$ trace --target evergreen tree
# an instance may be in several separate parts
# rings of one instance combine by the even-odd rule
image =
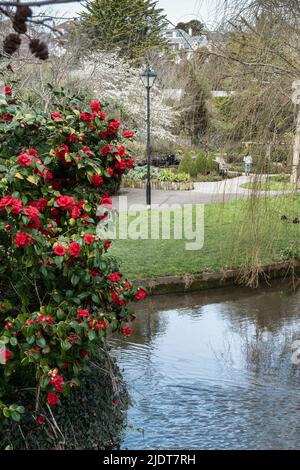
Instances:
[[[112,0],[89,0],[81,16],[82,25],[88,36],[91,46],[96,49],[105,50],[113,50],[118,49],[123,56],[127,56],[132,60],[142,60],[148,52],[162,49],[166,46],[166,42],[160,33],[166,24],[165,17],[163,10],[158,8],[156,1],[146,0],[118,0],[117,2]]]

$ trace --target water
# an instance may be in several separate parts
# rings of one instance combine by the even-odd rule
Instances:
[[[113,351],[131,393],[132,403],[128,413],[128,425],[124,433],[122,447],[124,449],[300,449],[300,366],[292,364],[292,342],[300,338],[300,292],[293,295],[278,289],[253,292],[241,289],[192,294],[150,298],[141,304],[132,337],[128,341],[112,340]]]

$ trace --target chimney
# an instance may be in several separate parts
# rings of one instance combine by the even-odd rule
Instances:
[[[192,28],[189,28],[188,33],[190,36],[193,36],[193,33]]]

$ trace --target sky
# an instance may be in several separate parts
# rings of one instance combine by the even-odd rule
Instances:
[[[216,11],[218,0],[158,0],[158,5],[165,10],[166,13],[169,20],[176,24],[180,21],[188,21],[191,19],[196,18],[205,23],[207,27],[212,27],[216,22]],[[60,14],[58,15],[67,16],[73,16],[81,10],[82,8],[79,3],[72,3],[65,5],[57,5],[54,10]]]

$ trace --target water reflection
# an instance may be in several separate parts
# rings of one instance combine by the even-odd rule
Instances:
[[[300,424],[298,418],[298,409],[300,405],[300,367],[291,363],[291,341],[300,338],[299,293],[292,296],[280,287],[275,290],[253,292],[246,289],[239,289],[196,294],[158,297],[149,299],[141,304],[133,334],[129,341],[112,340],[115,355],[126,379],[133,399],[133,404],[128,413],[128,426],[124,435],[123,448],[136,449],[231,449],[300,448]]]

